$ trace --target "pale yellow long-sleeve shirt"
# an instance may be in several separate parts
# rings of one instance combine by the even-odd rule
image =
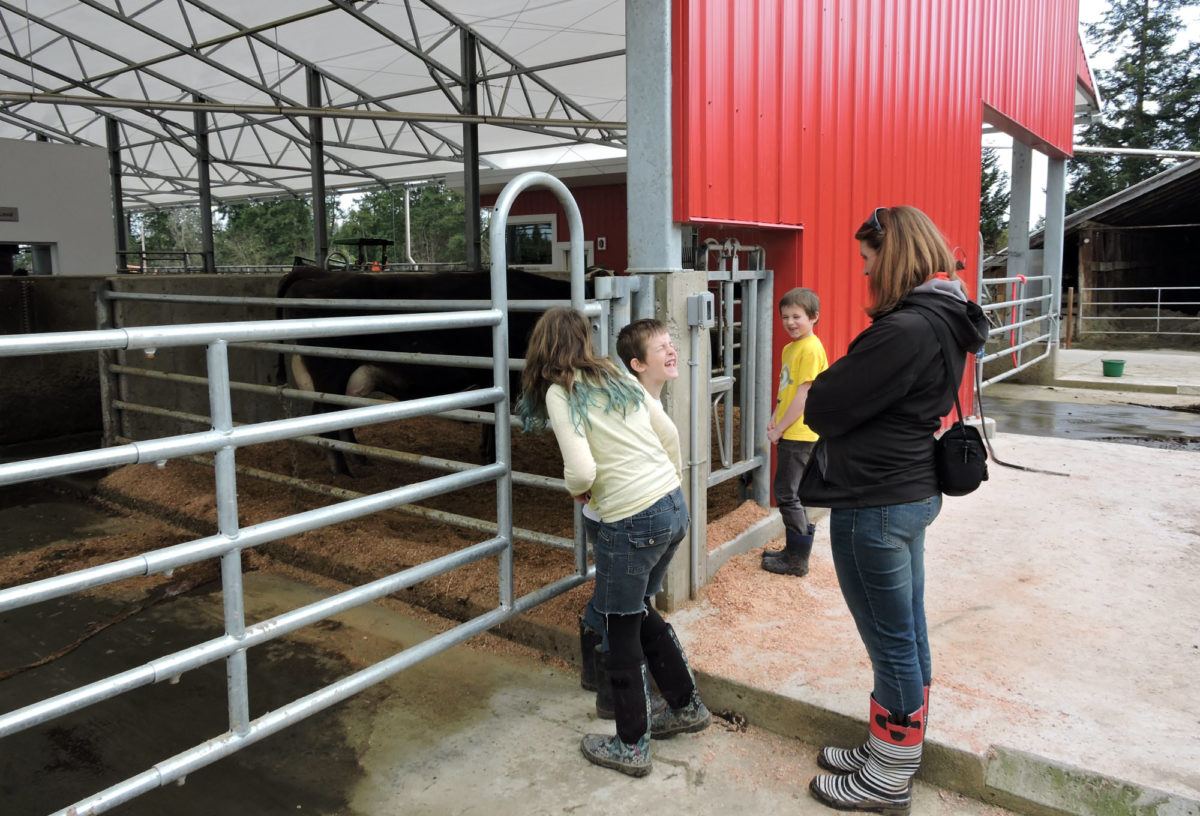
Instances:
[[[612,522],[637,514],[680,486],[682,470],[678,432],[658,401],[647,393],[642,405],[622,416],[619,411],[609,412],[596,405],[588,409],[588,421],[576,429],[570,419],[566,391],[558,385],[550,385],[546,399],[547,413],[564,459],[564,477],[569,492],[576,496],[591,492],[591,504],[604,522]]]

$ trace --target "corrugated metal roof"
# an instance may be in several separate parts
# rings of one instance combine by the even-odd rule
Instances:
[[[475,35],[479,112],[494,123],[479,125],[483,167],[507,167],[537,148],[540,164],[624,156],[624,133],[588,124],[600,121],[625,119],[624,2],[575,0],[531,3],[526,0],[322,0],[197,0],[131,3],[120,0],[0,0],[0,91],[14,96],[0,100],[0,138],[31,139],[39,135],[54,141],[105,146],[105,116],[119,122],[126,204],[133,207],[192,203],[198,195],[192,112],[149,104],[189,105],[197,95],[218,106],[306,107],[309,69],[319,74],[322,103],[354,112],[421,113],[419,120],[333,118],[324,124],[326,188],[352,189],[461,171],[463,159],[462,124],[432,118],[461,112],[462,31]],[[219,199],[305,193],[311,188],[308,121],[304,116],[243,111],[209,115],[213,196]],[[531,120],[571,120],[568,127],[540,124]],[[45,96],[75,99],[53,103]]]
[[[1200,222],[1200,159],[1184,162],[1070,215],[1064,222],[1064,233],[1068,235],[1076,231],[1082,224],[1090,222],[1114,226],[1141,226],[1192,223]],[[1031,245],[1040,246],[1042,242],[1042,230],[1030,235]]]

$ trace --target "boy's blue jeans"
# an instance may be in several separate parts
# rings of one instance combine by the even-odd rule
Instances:
[[[925,529],[939,514],[943,497],[939,494],[930,498],[905,504],[849,509],[832,509],[830,522],[833,560],[843,594],[872,663],[874,674],[874,697],[893,714],[906,715],[916,711],[923,704],[923,687],[931,681],[931,661],[924,605],[924,553]]]

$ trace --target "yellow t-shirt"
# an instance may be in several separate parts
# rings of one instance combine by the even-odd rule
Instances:
[[[827,356],[822,343],[816,335],[811,334],[787,344],[782,351],[777,407],[775,414],[776,421],[781,420],[796,394],[798,387],[813,380],[822,372],[828,368]],[[782,438],[786,440],[815,442],[818,438],[817,434],[803,423],[803,415],[783,432]]]

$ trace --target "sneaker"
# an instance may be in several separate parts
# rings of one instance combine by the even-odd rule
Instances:
[[[650,734],[644,734],[636,743],[630,744],[624,743],[619,737],[596,734],[586,734],[581,741],[581,751],[587,760],[594,764],[609,768],[634,777],[641,777],[649,774],[652,768],[650,753]]]
[[[685,706],[674,710],[668,706],[652,711],[651,734],[653,738],[660,739],[668,738],[680,733],[690,733],[702,731],[711,724],[711,714],[694,689],[690,699]]]

